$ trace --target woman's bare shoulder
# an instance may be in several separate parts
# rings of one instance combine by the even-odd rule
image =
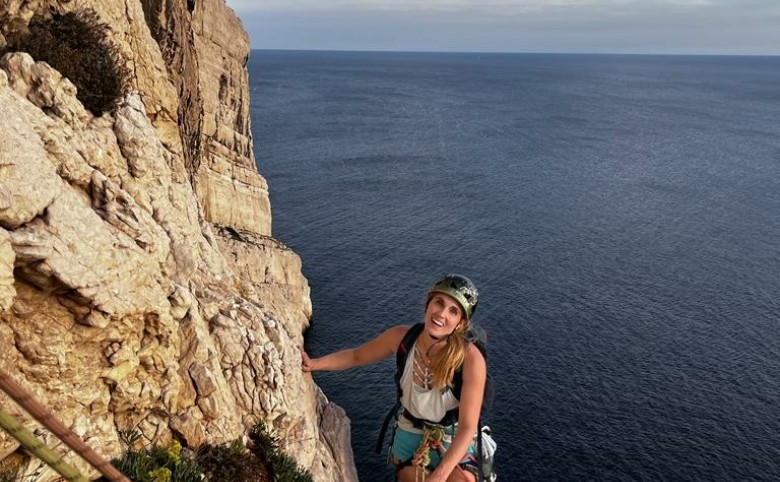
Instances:
[[[387,345],[392,346],[394,352],[395,351],[411,327],[413,325],[397,325],[390,328],[383,332],[380,336]]]
[[[468,343],[464,363],[471,364],[482,365],[484,366],[486,364],[484,356],[474,343]]]

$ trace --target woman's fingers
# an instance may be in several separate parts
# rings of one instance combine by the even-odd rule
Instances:
[[[301,354],[302,362],[302,370],[306,372],[312,371],[313,368],[311,359],[310,358],[303,348],[303,347],[299,345],[298,347]]]

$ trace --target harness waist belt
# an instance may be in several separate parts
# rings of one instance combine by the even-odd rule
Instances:
[[[432,422],[428,420],[418,418],[413,415],[405,408],[404,409],[402,415],[407,420],[412,423],[413,427],[419,429],[423,429],[425,425],[439,425],[443,426],[454,425],[457,421],[455,415],[452,411],[447,412],[443,419],[437,422]]]

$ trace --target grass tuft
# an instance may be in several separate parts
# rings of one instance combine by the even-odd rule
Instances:
[[[203,471],[196,461],[182,453],[182,445],[177,441],[172,441],[166,449],[156,445],[148,449],[139,449],[135,448],[141,437],[139,433],[134,431],[121,431],[120,436],[127,448],[122,458],[112,459],[112,464],[134,482],[200,482],[204,480]]]
[[[250,432],[249,436],[253,443],[252,450],[258,458],[267,464],[274,482],[313,482],[313,478],[309,472],[299,466],[295,460],[280,449],[280,440],[278,435],[269,430],[262,421],[258,421]]]

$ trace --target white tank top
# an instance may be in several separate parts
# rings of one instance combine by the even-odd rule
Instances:
[[[414,383],[414,371],[413,366],[417,340],[409,352],[400,382],[402,390],[401,405],[415,417],[435,422],[441,420],[449,410],[457,407],[459,403],[449,387],[441,389],[426,389]],[[398,424],[406,429],[412,428],[411,423],[401,416]]]

